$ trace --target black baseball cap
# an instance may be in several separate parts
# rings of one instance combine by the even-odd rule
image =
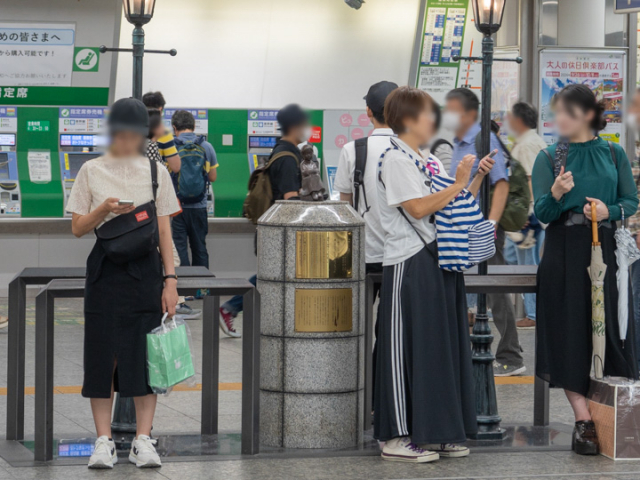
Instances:
[[[390,93],[399,87],[396,83],[385,81],[381,81],[371,86],[367,94],[364,98],[368,107],[374,112],[379,113],[383,112],[386,99]]]
[[[142,101],[134,98],[124,98],[115,102],[112,106],[109,113],[108,122],[109,131],[111,134],[124,131],[129,131],[137,133],[147,137],[149,133],[149,115],[146,107]]]

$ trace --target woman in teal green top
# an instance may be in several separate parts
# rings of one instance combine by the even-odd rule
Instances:
[[[553,103],[559,137],[567,139],[540,152],[533,167],[532,178],[536,217],[542,222],[548,223],[543,257],[538,270],[537,287],[537,316],[536,375],[556,387],[563,388],[574,412],[576,422],[573,437],[573,450],[580,454],[597,454],[599,449],[595,429],[586,402],[590,379],[592,348],[591,315],[591,283],[587,269],[591,260],[591,202],[597,202],[597,218],[600,223],[599,236],[607,269],[604,282],[606,329],[605,375],[638,378],[634,341],[621,343],[617,319],[618,295],[616,280],[617,265],[615,254],[616,245],[614,236],[616,220],[635,214],[638,206],[637,192],[628,158],[620,146],[603,140],[596,135],[607,126],[603,117],[604,107],[586,85],[569,85],[556,95]],[[628,338],[634,338],[633,322],[629,322]],[[631,295],[629,311],[632,317]]]

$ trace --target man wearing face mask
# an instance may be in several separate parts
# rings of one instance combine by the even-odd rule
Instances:
[[[272,190],[273,200],[294,200],[299,198],[299,191],[301,187],[301,175],[300,164],[303,159],[298,145],[305,143],[311,138],[311,126],[308,114],[298,104],[291,104],[282,108],[277,115],[277,120],[281,128],[282,136],[278,141],[271,154],[270,160],[279,155],[268,169]],[[235,330],[234,321],[238,314],[243,311],[243,299],[242,295],[237,295],[222,305],[220,309],[220,326],[225,334],[234,338],[239,338],[240,334]],[[255,275],[248,280],[256,286],[257,276]]]
[[[631,267],[634,313],[636,340],[636,350],[638,353],[640,346],[640,261],[636,261]],[[627,125],[633,129],[637,134],[640,130],[640,89],[638,89],[633,97],[628,109],[626,120]],[[640,213],[629,218],[629,228],[634,236],[640,249]],[[633,172],[637,187],[640,183],[640,167],[637,155],[632,161]]]
[[[476,174],[480,158],[476,149],[476,142],[481,131],[478,119],[480,105],[477,95],[467,88],[455,88],[446,95],[446,107],[443,119],[443,125],[455,134],[453,154],[450,171],[454,176],[459,164],[465,156],[470,154],[476,156],[471,178]],[[494,376],[507,376],[520,375],[526,371],[516,328],[514,307],[509,294],[492,294],[487,296],[488,305],[492,312],[494,322],[502,336],[495,352]],[[509,191],[509,178],[504,156],[497,136],[491,132],[491,151],[497,150],[494,160],[495,164],[489,175],[493,195],[489,211],[488,219],[496,229],[496,255],[488,261],[490,265],[505,265],[504,253],[505,233],[499,225],[506,203]]]

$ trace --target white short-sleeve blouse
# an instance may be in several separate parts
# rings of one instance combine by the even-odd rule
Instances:
[[[150,202],[153,198],[150,161],[144,156],[129,158],[115,158],[108,154],[101,157],[86,162],[79,171],[74,183],[66,208],[67,212],[85,215],[99,207],[108,198],[117,198],[121,200],[133,200],[135,207]],[[169,172],[162,165],[158,165],[158,188],[156,200],[157,216],[164,216],[171,215],[178,212],[180,208]],[[114,218],[117,214],[109,213],[105,219],[105,223]]]

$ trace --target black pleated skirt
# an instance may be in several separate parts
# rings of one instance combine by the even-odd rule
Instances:
[[[98,240],[87,261],[87,274],[85,294],[84,378],[82,396],[92,398],[110,398],[112,382],[122,397],[144,396],[153,393],[148,384],[146,349],[146,334],[160,325],[162,316],[161,301],[163,285],[162,263],[159,252],[155,249],[148,255],[123,265],[113,263],[106,257]]]
[[[477,431],[474,388],[464,280],[462,274],[442,271],[438,266],[434,244],[430,244],[430,252],[426,248],[403,263],[384,267],[380,311],[374,402],[374,437],[383,442],[399,436],[411,436],[414,443],[460,443]]]
[[[543,257],[539,266],[537,278],[537,318],[536,375],[555,386],[584,395],[588,393],[592,363],[591,282],[587,269],[591,262],[592,235],[590,227],[578,225],[567,227],[560,220],[549,225],[547,229]],[[604,375],[638,379],[638,373],[634,340],[635,336],[634,327],[631,288],[629,284],[629,326],[624,347],[620,337],[618,318],[618,293],[616,275],[618,269],[615,254],[616,245],[613,228],[600,227],[599,236],[607,269],[604,281],[604,293],[606,344]]]

